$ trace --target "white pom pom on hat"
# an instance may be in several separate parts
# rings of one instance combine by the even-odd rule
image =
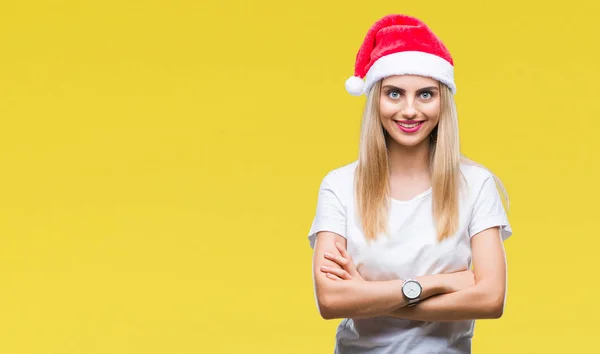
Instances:
[[[351,76],[353,77],[348,78],[345,83],[345,87],[346,89],[351,95],[358,96],[362,95],[364,92],[365,83],[364,80],[356,76]]]
[[[367,94],[375,83],[384,78],[395,75],[416,75],[428,77],[435,79],[449,87],[452,94],[456,93],[456,86],[454,80],[454,62],[448,50],[439,38],[420,20],[411,16],[392,14],[384,17],[377,21],[369,30],[356,56],[354,75],[346,80],[345,87],[350,94],[358,96],[363,94]]]

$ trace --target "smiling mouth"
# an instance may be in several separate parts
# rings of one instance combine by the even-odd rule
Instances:
[[[418,126],[424,122],[425,121],[412,122],[408,123],[408,122],[395,121],[396,123],[402,127],[407,128],[414,128]]]

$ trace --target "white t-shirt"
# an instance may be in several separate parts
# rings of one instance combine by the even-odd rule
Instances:
[[[492,174],[480,166],[461,164],[461,170],[466,180],[468,188],[462,192],[459,207],[459,231],[438,244],[432,213],[432,188],[407,201],[391,200],[388,222],[389,228],[389,237],[382,236],[369,245],[363,235],[359,216],[354,203],[354,173],[359,161],[354,162],[331,171],[324,177],[320,186],[316,211],[308,236],[311,248],[314,248],[317,231],[331,231],[346,238],[348,251],[364,280],[390,280],[467,270],[471,265],[470,237],[490,227],[501,226],[501,238],[505,240],[513,234]],[[343,319],[337,329],[335,352],[340,354],[367,353],[379,354],[390,353],[470,353],[474,321],[434,322],[415,321],[383,316],[363,319]]]

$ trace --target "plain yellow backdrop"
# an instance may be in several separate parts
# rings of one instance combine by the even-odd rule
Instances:
[[[598,220],[599,181],[598,90],[600,54],[596,37],[600,5],[594,0],[549,5],[544,1],[381,1],[368,5],[363,1],[206,1],[77,1],[4,1],[0,6],[0,354],[146,353],[332,353],[337,322],[320,319],[313,298],[310,249],[306,236],[315,211],[319,182],[327,172],[357,158],[358,131],[364,100],[345,93],[344,82],[352,73],[356,51],[371,24],[386,13],[406,13],[423,19],[442,38],[455,58],[462,151],[491,169],[503,180],[511,196],[510,219],[515,235],[505,243],[509,265],[509,291],[506,312],[501,320],[477,322],[474,343],[476,353],[551,353],[598,351]]]

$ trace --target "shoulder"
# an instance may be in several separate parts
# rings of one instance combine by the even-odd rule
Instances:
[[[351,162],[346,164],[335,168],[329,171],[324,178],[324,181],[341,186],[353,183],[355,171],[358,165],[358,160]]]
[[[487,181],[494,178],[493,173],[489,169],[482,165],[478,163],[471,161],[467,161],[465,162],[461,162],[460,169],[463,176],[469,187],[471,188],[483,185]]]
[[[469,160],[465,162],[461,162],[461,171],[467,186],[468,193],[471,198],[496,200],[500,195],[500,191],[506,199],[508,196],[501,180],[488,168],[478,163]]]
[[[330,171],[329,174],[332,174],[338,176],[338,178],[344,181],[352,181],[354,178],[354,174],[356,169],[358,165],[358,160],[354,161],[336,168]]]
[[[343,200],[348,200],[347,198],[352,195],[354,183],[354,177],[355,171],[358,165],[358,160],[352,162],[335,168],[328,171],[322,181],[321,188],[326,188],[331,190]]]

